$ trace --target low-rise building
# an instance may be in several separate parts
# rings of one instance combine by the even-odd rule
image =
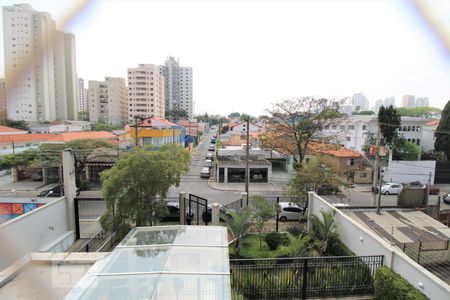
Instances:
[[[435,120],[431,120],[427,121],[423,127],[422,136],[422,149],[425,153],[429,151],[434,150],[434,144],[436,139],[435,134],[436,131],[439,124],[440,120],[436,119]]]
[[[0,155],[4,155],[18,153],[31,149],[35,149],[42,144],[63,144],[72,141],[77,140],[90,139],[112,141],[117,140],[117,137],[112,133],[104,131],[87,131],[85,132],[76,132],[54,133],[40,133],[20,134],[0,135]]]
[[[179,125],[173,123],[161,118],[155,117],[152,117],[141,120],[138,124],[137,133],[137,144],[141,146],[151,146],[156,149],[165,144],[174,143],[184,145],[184,138],[183,131]],[[133,125],[129,125],[130,136],[134,144],[136,144],[136,127]]]
[[[44,124],[30,125],[30,129],[31,133],[57,133],[68,132],[91,131],[91,124],[86,121],[77,121],[68,120],[64,121],[58,122],[51,124]]]
[[[377,117],[372,115],[350,115],[333,124],[325,126],[323,133],[325,136],[332,137],[336,140],[335,142],[355,151],[361,152],[367,136],[371,134],[375,136],[377,131]],[[404,139],[422,147],[422,142],[423,126],[426,124],[427,120],[423,118],[409,117],[402,117],[399,133]]]

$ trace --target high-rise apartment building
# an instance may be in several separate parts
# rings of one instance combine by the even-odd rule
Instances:
[[[387,107],[392,106],[390,105],[395,106],[395,97],[391,96],[392,97],[388,97],[384,99],[384,106]]]
[[[377,99],[379,100],[376,100],[375,104],[372,110],[376,113],[374,114],[377,114],[380,108],[383,104],[383,100],[381,99]]]
[[[165,101],[165,109],[168,110],[177,109],[186,111],[189,119],[193,118],[194,107],[193,98],[193,76],[191,67],[180,67],[178,61],[173,57],[168,57],[164,66],[160,66],[160,72],[164,77]]]
[[[366,97],[363,93],[357,93],[353,95],[352,100],[353,110],[356,111],[362,111],[369,110],[369,102]]]
[[[124,78],[119,78],[105,77],[105,81],[95,81],[91,80],[88,82],[89,112],[89,117],[91,122],[103,122],[116,125],[124,125],[127,121],[128,108],[127,91]]]
[[[75,48],[75,39],[73,35],[56,30],[55,22],[48,13],[35,11],[29,4],[19,4],[17,5],[3,7],[3,27],[6,87],[7,93],[7,114],[10,119],[27,121],[31,122],[48,121],[59,119],[77,119],[77,102]]]
[[[5,113],[7,112],[6,92],[6,84],[4,79],[0,79],[0,112]]]
[[[428,107],[429,105],[429,101],[427,97],[418,97],[416,100],[416,107]]]
[[[78,111],[81,112],[85,112],[89,111],[88,102],[88,89],[85,89],[84,85],[84,81],[82,78],[78,78],[78,87],[77,85],[78,91]]]
[[[416,106],[415,101],[415,96],[413,95],[405,95],[403,96],[402,97],[402,107],[408,108],[412,108]]]
[[[129,121],[133,120],[134,116],[158,117],[163,118],[165,117],[165,111],[164,96],[165,92],[164,87],[164,79],[160,72],[158,67],[152,64],[139,64],[138,68],[128,68],[128,117]]]

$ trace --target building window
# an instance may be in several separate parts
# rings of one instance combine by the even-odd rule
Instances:
[[[345,125],[340,125],[340,130],[345,130]]]
[[[421,142],[419,138],[417,140],[417,145],[420,145],[420,141]]]
[[[362,128],[364,130],[366,130],[367,126],[365,125],[363,125]]]
[[[329,125],[326,125],[325,124],[324,129],[328,130],[329,129]]]
[[[355,126],[353,125],[348,125],[348,130],[354,130],[355,128]]]
[[[349,143],[351,141],[351,137],[346,137],[346,139]]]

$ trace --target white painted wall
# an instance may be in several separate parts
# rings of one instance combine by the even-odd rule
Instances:
[[[64,251],[74,242],[74,233],[68,230],[66,211],[66,199],[63,197],[14,219],[0,225],[0,271],[32,252],[43,251]]]
[[[384,175],[384,181],[389,182],[403,183],[407,183],[415,181],[419,181],[423,183],[428,183],[430,179],[432,184],[434,184],[434,177],[435,173],[436,161],[390,161],[388,166],[385,170]],[[431,178],[429,177],[431,172]]]
[[[384,255],[384,264],[399,274],[415,287],[422,291],[425,295],[431,299],[450,299],[450,286],[418,264],[396,247],[391,245],[376,234],[331,205],[319,196],[310,191],[308,205],[308,215],[314,214],[321,217],[320,210],[331,211],[335,211],[334,219],[342,242],[352,251],[357,255],[361,256],[368,255]]]

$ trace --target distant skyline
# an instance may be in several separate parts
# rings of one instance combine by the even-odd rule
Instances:
[[[76,34],[78,76],[86,80],[101,80],[106,76],[126,78],[127,68],[143,63],[162,65],[169,54],[180,59],[180,65],[193,67],[195,113],[225,114],[236,111],[259,115],[272,104],[289,97],[316,96],[343,98],[361,92],[365,94],[372,108],[376,100],[394,96],[398,106],[403,95],[414,95],[418,97],[428,97],[431,106],[442,108],[450,98],[450,60],[449,41],[442,41],[442,32],[450,33],[450,1],[432,0],[426,2],[431,4],[437,17],[434,29],[426,23],[411,0],[387,1],[381,0],[349,1],[237,0],[219,1],[209,0],[186,1],[168,0],[163,1],[123,0],[65,1],[51,0],[14,1],[2,0],[1,6],[26,2],[37,10],[50,12],[60,28]],[[3,34],[0,38],[0,77],[4,76]],[[78,7],[84,8],[75,15]]]

